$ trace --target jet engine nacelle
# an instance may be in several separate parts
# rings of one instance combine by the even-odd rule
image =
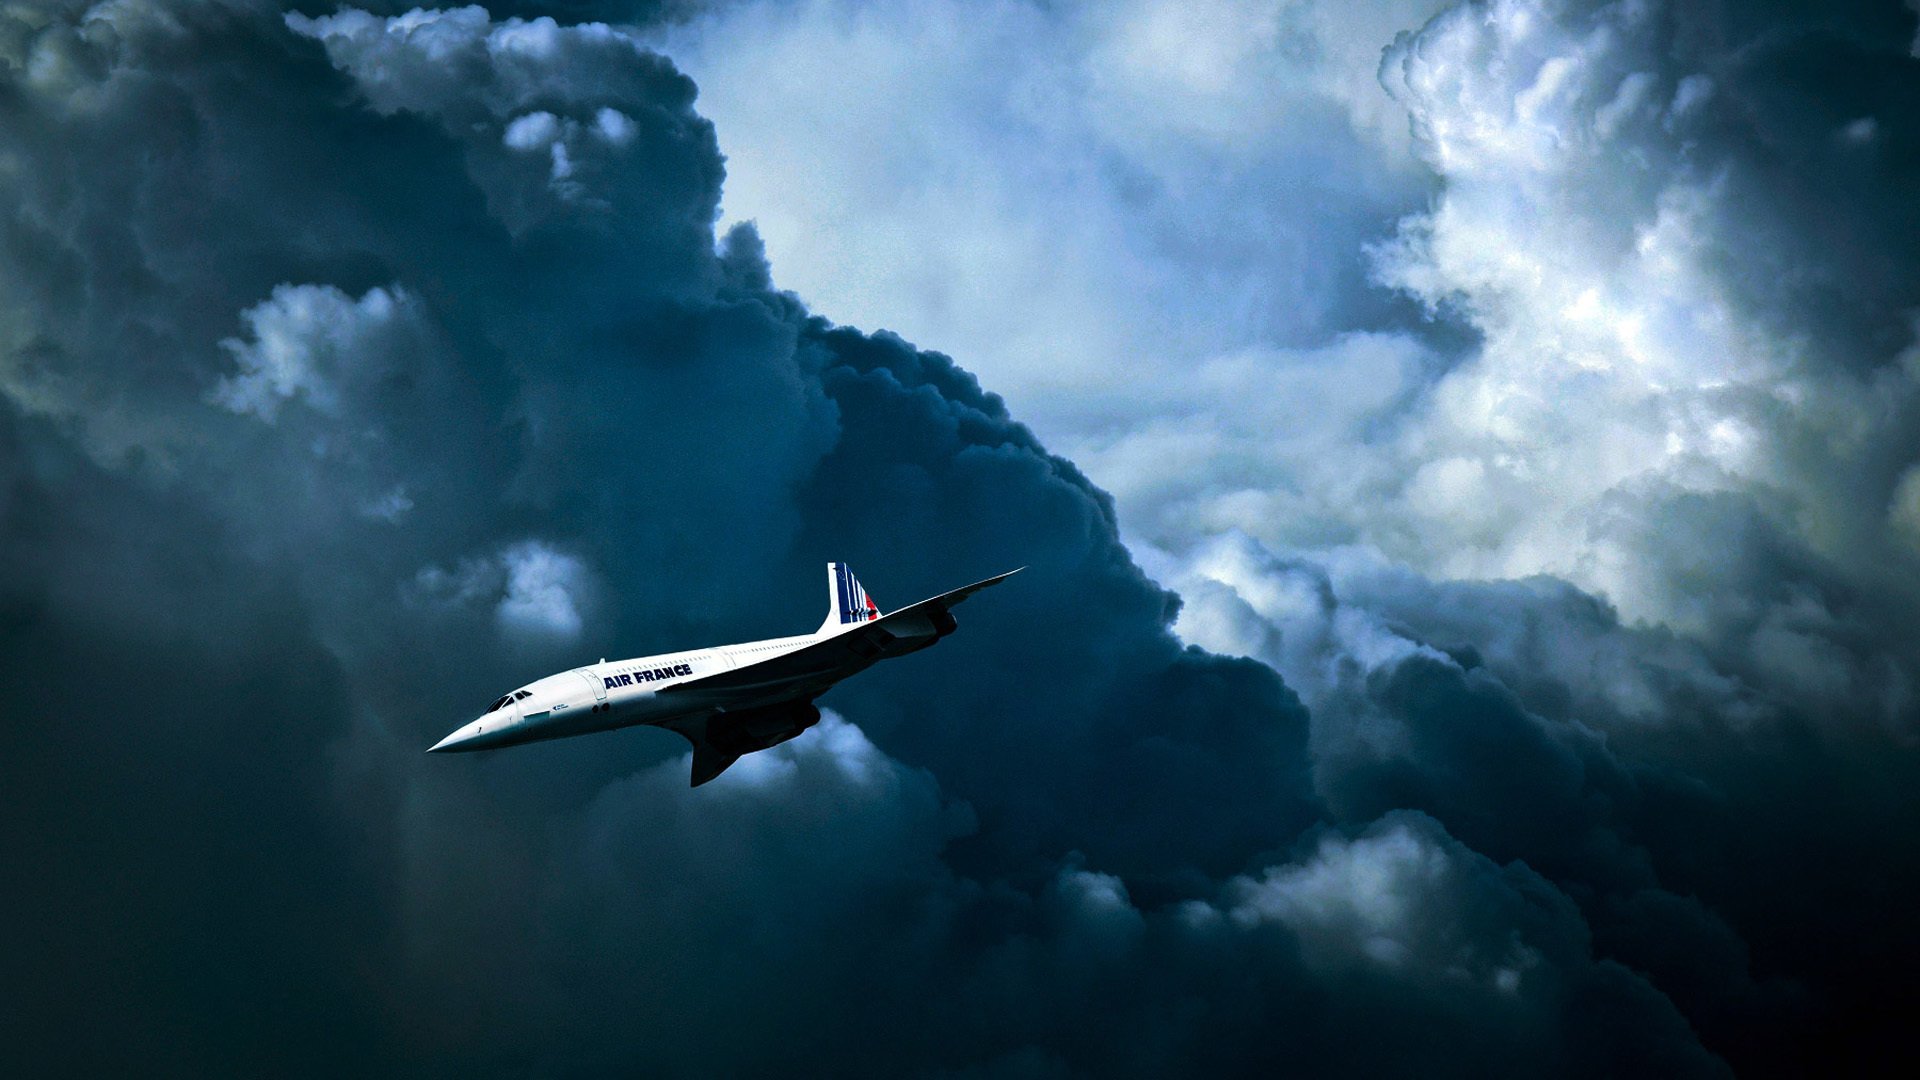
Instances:
[[[817,723],[821,716],[819,709],[810,703],[800,702],[737,713],[723,713],[709,720],[706,729],[706,740],[719,750],[738,755],[765,749],[796,737]]]

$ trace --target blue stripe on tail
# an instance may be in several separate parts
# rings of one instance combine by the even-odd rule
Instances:
[[[879,613],[846,563],[829,563],[832,578],[830,587],[833,593],[832,619],[839,625],[845,625],[864,622],[879,617]]]

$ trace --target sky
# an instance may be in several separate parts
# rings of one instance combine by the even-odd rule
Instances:
[[[54,0],[0,5],[0,771],[7,1046],[29,1075],[866,1076],[1741,1076],[1911,1073],[1909,974],[1920,959],[1920,626],[1920,19],[1910,3],[898,0],[558,0],[443,9],[231,0]],[[685,742],[645,729],[450,758],[420,752],[508,688],[585,661],[793,633],[816,625],[824,561],[847,560],[884,608],[1024,564],[1031,569],[959,610],[959,633],[835,688],[820,726],[691,791]]]

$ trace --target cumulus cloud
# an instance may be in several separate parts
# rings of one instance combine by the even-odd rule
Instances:
[[[1871,565],[1900,527],[1910,327],[1897,238],[1815,259],[1802,218],[1736,238],[1730,205],[1840,160],[1865,207],[1887,213],[1907,124],[1885,66],[1830,104],[1791,79],[1877,53],[1847,33],[1738,52],[1648,9],[1495,4],[1444,17],[1388,4],[1349,24],[1319,5],[1077,8],[802,7],[743,52],[773,76],[871,61],[934,106],[972,85],[910,163],[979,135],[989,163],[1059,145],[987,192],[1085,194],[1089,210],[978,258],[1131,253],[1123,273],[1020,313],[1012,274],[981,302],[1048,338],[1084,303],[1138,320],[1022,389],[1097,372],[1148,316],[1114,297],[1208,296],[1187,327],[1245,323],[1143,364],[1111,432],[1075,429],[1132,487],[1115,503],[960,364],[893,335],[835,327],[779,288],[756,229],[720,223],[722,144],[684,75],[645,43],[752,27],[718,16],[636,31],[623,4],[285,15],[275,5],[150,2],[0,13],[0,182],[16,212],[1,237],[0,479],[0,662],[21,715],[0,762],[27,827],[8,830],[11,915],[46,932],[10,957],[24,1055],[52,1070],[634,1072],[1204,1075],[1292,1070],[1433,1075],[1698,1074],[1797,1068],[1904,1046],[1896,1016],[1864,1010],[1920,950],[1896,902],[1917,879],[1912,832],[1901,590]],[[846,558],[893,604],[1024,562],[1030,573],[965,610],[960,634],[836,689],[821,726],[690,793],[683,742],[646,730],[445,760],[418,751],[511,684],[591,659],[812,626],[823,559]],[[981,57],[1030,36],[1010,97],[976,84]],[[928,204],[858,189],[847,217],[910,220]],[[1153,584],[1120,541],[1124,522],[1183,598]],[[716,96],[749,92],[739,68],[705,55]],[[889,155],[914,147],[906,108],[874,136]],[[86,1039],[74,1000],[138,1037]],[[1389,27],[1412,30],[1385,57],[1394,97],[1369,93]],[[955,243],[965,218],[925,217],[927,242]],[[1832,133],[1870,114],[1880,133],[1858,146]],[[1737,108],[1783,87],[1800,111]]]
[[[728,218],[758,223],[782,282],[842,322],[895,331],[952,350],[1073,459],[1178,391],[1189,367],[1219,357],[1284,364],[1273,344],[1318,348],[1353,321],[1352,303],[1379,308],[1360,288],[1367,269],[1355,238],[1386,234],[1394,217],[1418,207],[1427,191],[1407,146],[1405,116],[1377,91],[1379,51],[1397,29],[1420,23],[1441,4],[1118,3],[1078,4],[930,2],[882,5],[824,1],[717,5],[658,33],[664,49],[702,83],[702,110],[717,120],[730,171],[724,206]],[[1090,461],[1093,478],[1109,488],[1125,474]]]
[[[1246,926],[1269,920],[1285,923],[1300,935],[1303,959],[1311,966],[1340,968],[1357,964],[1460,984],[1461,988],[1517,993],[1523,973],[1540,962],[1540,954],[1521,942],[1516,932],[1488,943],[1472,941],[1462,911],[1442,902],[1460,887],[1454,877],[1460,872],[1447,851],[1432,844],[1401,821],[1359,841],[1325,840],[1308,863],[1269,869],[1260,880],[1238,881],[1227,917]],[[1467,904],[1474,918],[1495,913],[1485,904]]]
[[[1897,154],[1911,120],[1910,17],[1887,6],[1702,10],[1675,5],[1507,2],[1417,13],[1377,8],[1330,28],[1311,7],[1119,5],[1090,23],[999,7],[957,52],[1021,26],[994,54],[1009,69],[1064,71],[1045,113],[940,91],[940,68],[890,63],[899,42],[944,26],[939,3],[876,14],[833,4],[710,18],[670,46],[710,82],[737,167],[729,205],[767,220],[776,260],[837,312],[955,342],[1106,487],[1144,565],[1184,594],[1180,630],[1197,644],[1273,663],[1312,710],[1316,787],[1336,813],[1362,821],[1395,804],[1427,808],[1479,849],[1527,858],[1576,891],[1643,895],[1658,880],[1706,886],[1673,862],[1657,814],[1764,796],[1737,778],[1783,740],[1813,739],[1812,760],[1906,759],[1912,719],[1911,558],[1913,219]],[[1432,177],[1357,208],[1331,240],[1297,203],[1218,192],[1231,205],[1288,208],[1261,237],[1320,235],[1314,246],[1366,251],[1373,287],[1419,302],[1429,322],[1348,299],[1289,325],[1213,318],[1257,333],[1169,350],[1146,328],[1107,338],[1131,319],[1184,328],[1215,310],[1220,291],[1152,292],[1148,276],[1082,268],[1091,228],[1025,254],[1017,241],[993,245],[1012,273],[1046,272],[1014,302],[891,286],[923,268],[972,282],[938,237],[1031,236],[996,205],[943,197],[930,244],[902,248],[903,225],[842,208],[917,204],[934,178],[987,170],[1017,143],[1022,160],[1082,161],[1101,151],[1164,178],[1211,132],[1259,128],[1233,101],[1252,87],[1294,105],[1298,85],[1266,67],[1279,54],[1342,108],[1375,169],[1403,150]],[[802,121],[815,108],[858,116],[841,83],[735,99],[734,65],[791,74],[821,63],[894,88],[883,123],[951,133],[931,143]],[[1037,180],[1026,209],[1066,192],[1050,221],[1090,221],[1111,206],[1152,222],[1155,195]],[[1738,1004],[1690,1002],[1726,1040],[1757,1046],[1775,985]],[[1609,921],[1678,907],[1621,900],[1585,906],[1609,940],[1649,942],[1664,932]],[[1071,342],[1033,350],[993,318],[1043,309]],[[1868,830],[1881,794],[1830,803],[1829,838]],[[901,267],[878,287],[825,248],[859,242],[873,228],[864,264]],[[1682,982],[1744,987],[1743,962],[1724,951]],[[1232,153],[1310,153],[1275,126]],[[753,195],[807,174],[819,206]],[[1102,102],[1151,100],[1137,125],[1104,123]],[[836,153],[861,163],[916,156],[915,168],[835,172]],[[1107,302],[1075,310],[1034,300],[1078,288]],[[1798,849],[1801,824],[1771,817],[1777,850]],[[1201,232],[1209,203],[1189,192],[1183,222]],[[1669,770],[1718,778],[1689,795]],[[1339,31],[1392,22],[1363,47]],[[1241,268],[1216,246],[1207,266],[1225,276]],[[1741,932],[1781,945],[1770,925],[1746,921]],[[1713,903],[1735,913],[1747,904],[1715,885]],[[967,117],[1019,118],[977,135]],[[939,322],[978,303],[965,332]],[[1099,266],[1136,265],[1118,244]],[[1544,782],[1523,796],[1516,771]]]
[[[439,10],[418,9],[387,19],[351,7],[319,18],[292,12],[285,17],[289,29],[322,42],[336,65],[352,73],[359,91],[378,110],[432,115],[469,146],[469,168],[488,193],[493,211],[512,229],[525,229],[557,207],[525,191],[528,156],[544,158],[545,188],[563,207],[574,203],[609,214],[615,209],[609,200],[621,191],[642,194],[644,173],[633,169],[608,183],[623,154],[653,149],[644,143],[631,146],[636,129],[612,103],[661,93],[663,104],[684,109],[693,96],[692,85],[630,34],[596,21],[563,26],[550,16],[494,20],[483,7]],[[563,57],[570,69],[558,77],[552,64]],[[496,137],[492,146],[481,141],[482,132]]]
[[[341,406],[338,383],[354,364],[378,363],[384,347],[381,339],[406,318],[403,308],[411,301],[408,295],[374,287],[356,301],[334,286],[276,286],[270,299],[241,313],[251,339],[227,338],[220,343],[231,355],[240,372],[220,380],[213,389],[214,400],[237,413],[251,413],[271,423],[283,402],[299,395],[310,407],[325,413],[337,413]],[[361,374],[359,382],[378,381]]]
[[[1898,94],[1876,60],[1831,100],[1778,100],[1796,71],[1863,45],[1777,45],[1721,66],[1688,18],[1661,5],[1466,4],[1404,34],[1385,54],[1381,79],[1411,119],[1415,151],[1441,185],[1431,210],[1404,215],[1391,241],[1367,243],[1376,283],[1419,300],[1437,321],[1470,330],[1477,343],[1463,350],[1434,334],[1379,327],[1343,338],[1338,359],[1276,350],[1228,406],[1200,411],[1164,396],[1149,416],[1079,443],[1093,473],[1114,488],[1134,536],[1175,553],[1229,529],[1297,553],[1360,546],[1429,575],[1451,578],[1556,576],[1603,595],[1629,616],[1715,636],[1735,632],[1725,612],[1702,607],[1702,572],[1649,522],[1749,514],[1759,543],[1876,588],[1902,588],[1885,568],[1906,563],[1879,519],[1908,453],[1915,384],[1898,358],[1910,345],[1911,276],[1890,240],[1885,262],[1820,231],[1906,233],[1911,216],[1872,192],[1881,174],[1830,134]],[[1816,169],[1847,190],[1800,211]],[[1788,167],[1757,150],[1790,141],[1805,151]],[[1755,129],[1751,116],[1781,116],[1773,129]],[[1398,356],[1397,362],[1366,368],[1369,356]],[[1204,379],[1219,363],[1188,366]]]
[[[499,630],[509,638],[522,641],[549,639],[566,642],[577,638],[583,626],[582,610],[590,609],[594,593],[591,572],[582,560],[540,540],[524,540],[510,543],[487,555],[462,557],[450,567],[436,562],[422,568],[400,589],[406,603],[415,609],[445,614],[463,610],[469,613],[491,607]]]
[[[583,625],[577,597],[583,586],[584,568],[579,561],[538,542],[528,542],[508,549],[501,554],[506,570],[505,593],[496,610],[502,626],[516,631],[552,635],[568,639],[577,638]]]
[[[23,220],[50,220],[63,198],[84,198],[103,223],[99,237],[22,229],[6,236],[18,265],[70,267],[76,280],[16,278],[4,301],[45,372],[13,367],[7,397],[35,441],[73,444],[170,511],[122,510],[162,551],[222,550],[277,589],[283,637],[260,636],[271,670],[318,655],[341,689],[310,701],[320,721],[280,709],[271,678],[242,703],[204,697],[232,724],[290,722],[329,748],[292,766],[302,776],[245,796],[316,792],[317,823],[357,838],[337,878],[369,919],[337,954],[406,1003],[371,1008],[368,1055],[404,1063],[469,1042],[474,1062],[557,1054],[562,1068],[635,1062],[632,1044],[587,1040],[576,1055],[514,1021],[512,985],[567,985],[565,961],[536,930],[548,897],[597,897],[577,875],[644,869],[565,855],[588,835],[633,835],[646,806],[595,795],[683,748],[649,736],[553,750],[580,766],[556,789],[525,754],[505,772],[424,769],[419,748],[512,681],[576,662],[584,648],[634,651],[777,632],[770,619],[816,609],[817,562],[838,555],[901,598],[949,584],[954,568],[1035,564],[1039,605],[1077,632],[1036,645],[1013,609],[988,616],[947,661],[882,678],[845,703],[897,757],[832,724],[798,757],[771,755],[739,777],[790,810],[821,791],[872,790],[877,824],[912,813],[917,762],[954,761],[945,788],[973,810],[940,810],[923,853],[966,828],[974,877],[949,888],[1021,897],[1015,876],[1046,871],[1072,846],[1149,888],[1200,889],[1313,817],[1302,786],[1303,714],[1275,677],[1260,666],[1184,650],[1165,630],[1171,599],[1140,576],[1119,546],[1106,500],[950,361],[895,340],[834,330],[773,289],[750,229],[713,239],[720,160],[685,79],[618,31],[452,13],[289,19],[247,8],[180,7],[168,27],[76,44],[107,93],[74,133],[94,176],[131,176],[208,193],[196,204],[144,198],[138,185],[59,188],[61,155],[18,186]],[[831,829],[812,838],[757,894],[798,894],[806,871],[837,897],[873,875],[907,874],[907,901],[957,874],[925,855],[904,870]],[[188,575],[175,592],[84,587],[55,605],[129,641],[157,634],[150,620],[214,616],[185,599],[229,572]],[[510,124],[537,111],[592,126],[570,176],[564,191],[505,141]],[[222,996],[160,1027],[189,1063],[261,1058],[218,1037],[235,1015]],[[842,971],[850,988],[897,956],[902,937],[870,919],[837,931],[873,946]],[[1174,859],[1164,846],[1191,826],[1163,808],[1191,803],[1223,768],[1240,779]],[[184,647],[171,657],[180,708],[195,708],[194,680],[224,678],[225,666]],[[663,928],[682,936],[732,872],[717,861]],[[820,955],[803,947],[756,995],[797,1000]],[[297,908],[251,890],[262,937],[292,937]],[[127,343],[146,342],[156,393],[129,393],[123,379]],[[858,1063],[858,1042],[845,1024],[805,1024],[815,1042]],[[22,498],[60,480],[39,451],[23,465]],[[764,849],[763,809],[741,819],[737,851]],[[61,100],[15,99],[42,126],[64,122]],[[145,169],[151,145],[179,139],[192,148],[162,169]],[[226,91],[233,64],[266,80],[257,98]],[[906,1040],[870,1062],[935,1060],[927,1046]],[[42,161],[41,128],[20,125],[18,157]],[[694,986],[711,953],[669,961]],[[193,207],[218,204],[229,227],[203,229]],[[163,979],[175,954],[157,953],[137,977]],[[685,798],[680,770],[651,797]],[[48,992],[86,993],[86,969]],[[1006,679],[1034,681],[1031,700],[1005,693]],[[255,766],[212,749],[207,768]],[[209,622],[207,634],[251,632],[232,619]],[[191,934],[217,955],[215,925]],[[72,34],[58,19],[30,31]],[[274,865],[262,888],[291,880]]]

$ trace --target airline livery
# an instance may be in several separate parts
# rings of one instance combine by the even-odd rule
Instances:
[[[797,737],[821,718],[813,700],[835,684],[881,660],[925,649],[957,628],[950,609],[975,592],[1003,581],[1016,569],[883,615],[844,563],[828,563],[830,610],[821,628],[813,634],[595,664],[552,675],[502,696],[482,715],[428,749],[432,752],[483,750],[637,725],[656,725],[678,732],[693,744],[691,783],[696,787],[719,775],[741,756]]]

